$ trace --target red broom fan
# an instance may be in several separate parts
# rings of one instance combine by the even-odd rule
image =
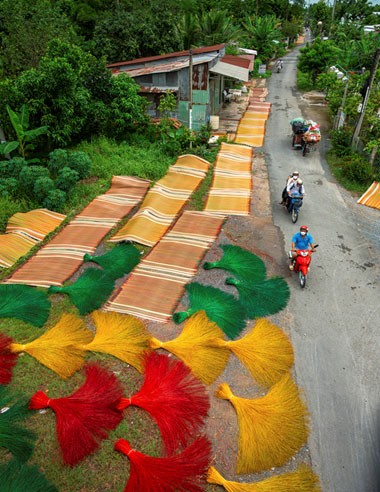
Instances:
[[[117,405],[124,392],[119,382],[113,374],[96,364],[89,364],[85,367],[86,375],[86,381],[78,390],[68,397],[50,399],[41,391],[37,391],[30,401],[29,409],[40,409],[48,407],[52,408],[56,415],[56,424],[58,439],[61,448],[64,464],[73,466],[97,449],[101,440],[107,438],[108,432],[116,427],[122,419],[122,413],[117,409]]]
[[[192,444],[179,454],[173,456],[161,458],[150,457],[131,448],[129,442],[123,439],[119,439],[115,444],[115,450],[119,451],[126,455],[130,460],[131,464],[130,469],[130,476],[124,492],[178,492],[180,491],[199,492],[203,491],[206,483],[207,471],[210,463],[211,449],[211,444],[207,438],[203,436],[196,439]]]
[[[144,361],[145,368],[144,372],[145,376],[144,382],[140,390],[130,398],[122,398],[118,406],[122,410],[131,405],[137,406],[148,412],[156,422],[160,430],[167,454],[171,455],[180,447],[186,447],[202,426],[209,409],[209,398],[204,385],[192,374],[190,369],[181,361],[172,359],[165,355],[153,352],[145,356]]]
[[[12,370],[17,361],[18,354],[11,353],[10,347],[13,342],[12,338],[0,333],[0,384],[9,384],[12,378]]]

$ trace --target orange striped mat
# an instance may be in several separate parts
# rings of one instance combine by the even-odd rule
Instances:
[[[253,101],[251,97],[247,109],[240,121],[236,132],[235,142],[241,144],[249,145],[253,147],[259,147],[263,146],[265,133],[265,127],[266,121],[269,115],[271,104],[263,101]]]
[[[203,212],[185,211],[180,217],[171,231],[166,234],[132,272],[128,279],[105,306],[104,310],[130,314],[143,318],[159,322],[165,322],[169,320],[184,292],[185,285],[192,280],[206,252],[215,240],[224,221],[224,217],[217,217]]]
[[[175,164],[171,166],[165,176],[161,179],[150,189],[139,210],[109,241],[116,242],[128,240],[149,246],[155,245],[170,227],[191,195],[199,185],[206,175],[209,167],[209,162],[201,158],[194,155],[181,155],[177,160]]]
[[[380,183],[375,181],[373,183],[368,189],[359,199],[357,203],[365,205],[373,208],[380,209]]]
[[[213,178],[204,209],[207,212],[218,215],[249,215],[252,190],[252,173],[251,175],[253,148],[242,145],[230,144],[223,142],[222,143],[215,162]]]
[[[149,181],[131,177],[113,176],[110,189],[104,194],[96,198],[43,248],[12,275],[4,283],[23,283],[31,285],[46,287],[53,285],[61,286],[82,265],[84,253],[93,254],[97,246],[108,232],[141,201],[149,186]]]
[[[58,227],[67,216],[45,209],[37,209],[24,213],[16,213],[10,218],[7,225],[5,234],[0,235],[0,267],[10,267],[20,258],[29,252],[31,248],[43,240],[47,235]]]

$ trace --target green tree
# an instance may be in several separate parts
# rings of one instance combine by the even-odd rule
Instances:
[[[233,24],[232,19],[228,16],[226,11],[212,9],[208,12],[203,14],[199,17],[200,41],[201,45],[207,46],[211,46],[216,44],[225,43],[239,39],[240,32],[238,28]]]
[[[270,60],[274,55],[276,51],[276,45],[281,39],[280,25],[277,18],[272,15],[268,16],[258,17],[246,17],[243,27],[245,28],[244,36],[246,40],[247,47],[257,50],[261,58],[264,63]]]
[[[312,44],[307,44],[306,47],[300,49],[300,55],[298,63],[298,67],[302,72],[309,73],[314,85],[319,74],[326,71],[331,66],[339,60],[340,51],[332,41],[323,41],[319,38],[316,38]]]
[[[181,42],[181,49],[187,50],[198,45],[200,37],[200,28],[199,23],[198,16],[192,13],[186,13],[173,28],[177,37]]]

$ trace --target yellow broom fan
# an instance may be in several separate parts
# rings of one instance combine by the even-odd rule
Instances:
[[[305,405],[301,399],[296,385],[288,373],[272,387],[264,397],[253,399],[240,398],[234,395],[226,383],[221,384],[215,393],[217,397],[229,400],[234,407],[237,414],[239,427],[239,440],[237,466],[237,473],[248,473],[259,472],[284,465],[305,443],[308,436],[308,414]]]
[[[228,341],[219,339],[217,342],[218,346],[228,347],[235,355],[248,369],[257,383],[265,387],[271,386],[279,380],[292,366],[294,362],[294,353],[292,345],[289,339],[280,328],[270,322],[266,319],[259,319],[253,328],[243,337],[238,340]]]
[[[200,379],[206,385],[213,383],[216,378],[222,373],[228,361],[230,350],[226,347],[216,345],[216,339],[224,338],[224,333],[215,323],[208,319],[205,311],[199,311],[191,316],[185,324],[181,333],[178,337],[170,341],[163,342],[155,338],[151,338],[150,345],[152,349],[162,348],[174,354],[180,359],[190,368],[194,375]]]
[[[84,365],[85,352],[80,346],[85,343],[88,343],[93,337],[92,332],[86,328],[83,321],[72,314],[63,314],[59,322],[49,330],[38,338],[28,343],[24,344],[12,343],[10,348],[13,353],[25,352],[35,358],[41,363],[58,374],[61,378],[65,379],[71,376]]]
[[[305,465],[300,465],[295,471],[274,476],[259,482],[253,483],[242,483],[225,480],[222,476],[214,467],[210,467],[208,473],[207,482],[220,485],[228,492],[320,492],[319,479],[310,468]]]
[[[150,351],[149,342],[151,336],[145,327],[142,321],[130,315],[123,315],[119,313],[95,311],[91,314],[96,328],[96,332],[94,338],[87,344],[80,347],[84,350],[109,354],[135,367],[141,374],[143,370],[143,357],[145,352]]]

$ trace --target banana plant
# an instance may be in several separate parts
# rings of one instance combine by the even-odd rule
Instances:
[[[34,129],[29,129],[29,112],[27,107],[24,103],[21,108],[19,113],[14,112],[7,104],[7,111],[11,122],[17,137],[17,141],[6,142],[0,144],[0,154],[8,154],[18,148],[21,156],[25,159],[27,151],[33,147],[29,143],[29,142],[41,135],[46,133],[48,129],[48,126],[44,126]]]

